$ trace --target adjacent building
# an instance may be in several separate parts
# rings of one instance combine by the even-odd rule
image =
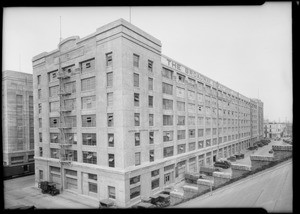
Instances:
[[[2,133],[3,137],[2,141],[3,155],[4,177],[8,177],[34,171],[34,141],[33,106],[33,91],[32,74],[25,73],[14,71],[7,71],[2,71]]]
[[[185,171],[196,172],[202,165],[210,165],[219,158],[228,157],[245,149],[262,137],[263,105],[261,101],[248,98],[168,57],[161,54],[162,43],[157,39],[124,20],[120,19],[97,29],[95,33],[82,38],[75,36],[64,39],[58,44],[58,48],[50,52],[44,52],[32,58],[35,114],[35,142],[36,184],[41,180],[55,181],[62,191],[71,191],[99,199],[112,199],[119,207],[129,207],[141,201],[142,197],[149,197],[183,180]]]
[[[277,122],[273,121],[274,122],[265,121],[264,126],[264,137],[269,138],[276,139],[284,137],[287,133],[288,124],[284,123]]]

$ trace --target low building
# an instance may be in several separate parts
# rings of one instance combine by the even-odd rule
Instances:
[[[3,155],[4,177],[8,177],[31,172],[34,172],[34,135],[33,112],[33,95],[32,74],[13,71],[2,71],[2,115]]]

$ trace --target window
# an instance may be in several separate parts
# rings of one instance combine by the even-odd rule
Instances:
[[[37,84],[40,85],[41,81],[41,75],[38,75],[37,78]]]
[[[41,147],[39,147],[39,156],[42,157],[43,155],[43,148]]]
[[[96,138],[96,134],[94,133],[82,133],[82,143],[83,145],[96,146],[97,143]]]
[[[162,92],[165,94],[173,95],[173,85],[169,84],[163,82],[162,87]]]
[[[176,93],[177,97],[185,98],[185,89],[183,88],[177,87],[176,89]]]
[[[149,126],[153,126],[154,124],[154,115],[153,114],[149,114]]]
[[[194,79],[188,78],[189,85],[193,87],[195,86],[196,81]]]
[[[153,96],[148,96],[148,104],[149,108],[153,108]]]
[[[183,83],[185,83],[185,76],[177,73],[178,78],[178,82]]]
[[[95,77],[91,77],[91,78],[82,79],[81,82],[81,91],[84,92],[82,91],[87,91],[94,90],[95,88]]]
[[[177,133],[177,140],[181,140],[186,138],[186,130],[178,130]]]
[[[193,116],[189,116],[188,119],[188,125],[195,125],[195,117]]]
[[[139,87],[139,74],[134,73],[134,87]]]
[[[43,180],[43,170],[39,170],[39,180]]]
[[[38,112],[39,114],[42,113],[42,104],[40,102],[38,105]]]
[[[130,199],[131,199],[135,198],[139,196],[141,191],[141,187],[139,186],[135,187],[130,189]]]
[[[109,72],[108,74],[107,72],[107,87],[112,87],[113,85],[113,72]]]
[[[173,115],[163,115],[163,125],[166,126],[172,126],[173,124]]]
[[[211,133],[211,129],[210,128],[206,128],[206,132],[205,130],[206,134],[206,137],[210,137]]]
[[[82,115],[82,127],[96,127],[96,115]]]
[[[42,118],[39,118],[39,128],[42,128]],[[22,126],[21,122],[20,124],[18,120],[18,125]],[[51,125],[50,126],[51,128]]]
[[[135,133],[135,146],[140,146],[140,133]]]
[[[140,176],[141,175],[130,178],[130,185],[132,185],[140,182]]]
[[[49,87],[49,97],[53,97],[57,95],[59,90],[59,86],[52,86],[54,87]]]
[[[153,89],[153,78],[148,78],[148,90],[152,91]]]
[[[149,60],[148,61],[148,70],[149,72],[153,72],[153,61]]]
[[[90,152],[84,151],[82,152],[83,156],[83,163],[96,164],[97,164],[97,153],[95,152]]]
[[[57,102],[50,102],[50,112],[58,111],[59,109],[60,104],[59,101],[55,101]]]
[[[154,161],[154,150],[150,150],[149,153],[149,161],[152,162]]]
[[[38,99],[41,99],[41,89],[38,89]]]
[[[152,190],[159,187],[159,178],[156,179],[151,181],[151,188]]]
[[[58,127],[58,118],[54,117],[56,118],[51,117],[50,120],[50,127]]]
[[[217,133],[217,129],[215,128],[213,128],[213,135],[216,135]]]
[[[149,133],[149,144],[153,144],[154,142],[154,132],[152,131],[150,132]]]
[[[198,141],[198,149],[200,149],[204,147],[204,141]]]
[[[185,125],[185,116],[178,116],[178,120],[177,125]]]
[[[57,69],[56,71],[49,72],[48,74],[49,82],[51,82],[57,80],[57,71],[58,73]]]
[[[77,144],[77,133],[65,133],[65,137],[69,144]]]
[[[76,106],[76,99],[67,99],[65,100],[64,101],[64,108],[68,110],[75,110]]]
[[[108,161],[109,167],[115,167],[115,161],[114,154],[108,154]]]
[[[210,140],[206,140],[206,147],[212,146],[211,145],[211,140],[209,139]]]
[[[151,177],[155,177],[155,176],[159,175],[159,169],[151,171]]]
[[[195,129],[189,129],[189,138],[195,138]]]
[[[97,183],[88,182],[89,188],[89,192],[97,193],[98,192],[97,189]]]
[[[106,66],[112,66],[113,61],[112,56],[112,52],[108,53],[106,53]]]
[[[108,147],[114,147],[114,134],[113,133],[109,133],[108,136]]]
[[[203,102],[203,94],[199,93],[198,94],[198,102]]]
[[[173,100],[165,99],[163,99],[163,109],[166,110],[173,110]]]
[[[134,93],[134,106],[138,107],[139,105],[139,94],[138,93]]]
[[[188,99],[195,100],[195,92],[188,90]]]
[[[89,59],[91,60],[87,60],[85,61],[80,63],[80,65],[82,73],[90,71],[94,69],[95,67],[95,59]]]
[[[162,70],[162,76],[166,78],[171,79],[173,78],[173,71],[163,67]]]
[[[173,139],[173,131],[164,131],[163,134],[163,142],[166,142],[174,140]]]
[[[213,145],[216,145],[217,143],[217,138],[214,138],[213,141]]]
[[[138,113],[134,113],[134,122],[135,126],[140,126],[140,114]]]
[[[16,157],[11,157],[11,164],[16,164],[25,162],[24,161],[24,156],[14,156]]]
[[[113,127],[114,123],[113,117],[113,113],[108,113],[107,115],[108,127]]]
[[[195,142],[190,142],[189,145],[189,151],[191,151],[195,150],[196,144]]]
[[[74,81],[72,82],[66,83],[64,84],[65,92],[70,93],[75,93],[76,91],[76,82]],[[93,87],[92,89],[94,89]],[[90,88],[89,90],[91,90]]]
[[[133,54],[133,66],[137,68],[139,67],[139,55]]]
[[[204,117],[198,117],[198,124],[199,126],[203,126],[204,124]]]
[[[39,133],[39,142],[42,142],[42,133]]]
[[[115,187],[109,186],[108,187],[108,198],[115,199],[116,197]]]
[[[53,158],[58,159],[59,157],[59,150],[55,148],[50,148],[50,157]]]
[[[81,104],[82,102],[82,109],[92,109],[96,108],[96,96],[89,96],[85,97],[82,97]]]
[[[204,114],[204,107],[202,105],[198,105],[198,113],[200,114]]]
[[[168,157],[173,156],[174,152],[174,147],[172,146],[168,147],[165,147],[164,150],[164,158]]]
[[[67,116],[69,117],[65,117],[65,122],[67,127],[76,127],[77,125],[77,121],[76,116]]]
[[[182,145],[178,145],[177,148],[177,154],[181,154],[186,152],[186,145],[184,144],[180,144]]]
[[[107,93],[107,106],[113,106],[113,92],[109,93]]]
[[[222,137],[218,137],[220,138],[218,140],[219,144],[222,143]]]

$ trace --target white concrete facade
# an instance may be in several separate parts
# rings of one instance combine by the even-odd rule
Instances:
[[[35,114],[34,126],[40,131],[35,133],[35,146],[36,183],[40,180],[56,181],[61,188],[61,176],[63,177],[63,189],[101,199],[111,198],[119,207],[129,207],[137,203],[144,197],[148,197],[182,180],[185,171],[199,171],[199,165],[208,164],[221,157],[228,157],[250,146],[250,137],[258,137],[258,133],[251,134],[250,99],[196,72],[161,54],[161,42],[155,38],[122,19],[121,19],[97,29],[96,32],[84,38],[70,37],[60,42],[58,49],[49,53],[45,52],[33,58],[33,78]],[[69,99],[74,99],[73,108],[69,115],[77,118],[69,132],[76,134],[76,142],[71,145],[70,150],[76,151],[76,158],[70,165],[62,166],[66,171],[61,175],[59,170],[61,164],[52,149],[60,149],[59,144],[50,139],[50,133],[59,133],[58,128],[50,127],[50,118],[59,117],[58,111],[50,103],[60,100],[57,95],[50,97],[51,87],[59,85],[59,81],[51,76],[58,68],[58,57],[60,53],[62,69],[70,66],[72,75],[67,82],[75,82]],[[96,143],[85,146],[84,134],[96,134]],[[90,116],[95,122],[90,127],[83,127],[83,116]],[[94,77],[89,90],[84,89],[86,85],[81,80]],[[92,163],[84,156],[85,152],[95,152]],[[82,98],[91,96],[90,107],[86,108]],[[185,110],[179,110],[177,102],[185,102]],[[109,114],[113,114],[113,125],[108,127]],[[184,116],[184,124],[178,125],[178,116]],[[184,75],[187,81],[180,83],[178,75]],[[111,56],[112,62],[107,62],[107,55]],[[178,139],[179,131],[186,132]],[[38,126],[40,117],[42,122],[42,127]],[[39,132],[44,137],[39,141]],[[162,72],[163,68],[169,69],[166,73]],[[199,111],[199,104],[205,110]],[[170,115],[173,117],[167,118],[162,115]],[[86,69],[86,61],[90,67]],[[198,99],[200,92],[203,97]],[[198,82],[204,86],[198,87]],[[110,75],[112,71],[112,85]],[[180,94],[177,88],[181,88]],[[110,140],[113,139],[113,146]],[[39,114],[39,104],[41,109]]]

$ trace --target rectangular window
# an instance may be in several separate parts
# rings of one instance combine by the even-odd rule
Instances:
[[[153,89],[153,78],[148,78],[148,90],[152,91]]]
[[[84,151],[82,152],[83,156],[83,163],[96,164],[97,164],[97,153],[95,152],[90,152]]]
[[[135,146],[140,146],[140,133],[135,133],[135,137],[134,135],[135,139]]]
[[[172,126],[173,124],[173,115],[163,115],[163,125],[166,126]]]
[[[51,82],[57,80],[57,71],[58,73],[57,69],[56,71],[49,72],[48,74],[49,82]]]
[[[152,162],[154,161],[154,150],[150,150],[149,153],[149,161]]]
[[[134,106],[138,107],[139,105],[139,94],[138,93],[134,93]]]
[[[82,127],[96,127],[96,115],[82,115]]]
[[[43,170],[39,170],[39,180],[43,180]]]
[[[81,100],[82,105],[82,109],[95,109],[96,107],[96,96],[89,96],[85,97],[82,97]]]
[[[149,108],[153,108],[153,96],[148,96],[148,104]]]
[[[198,141],[198,149],[200,149],[204,147],[204,141]]]
[[[217,145],[217,138],[214,138],[213,141],[213,145]]]
[[[98,192],[97,189],[97,183],[88,182],[89,188],[89,192],[97,193]]]
[[[109,167],[115,167],[115,161],[114,154],[108,154],[108,161]]]
[[[164,131],[163,134],[163,142],[173,141],[173,131]]]
[[[67,99],[65,100],[64,101],[64,109],[67,110],[75,110],[76,108],[76,99]]]
[[[39,147],[39,156],[42,157],[43,155],[43,148],[41,147]]]
[[[134,73],[134,87],[139,87],[139,74]]]
[[[59,110],[60,105],[59,101],[54,101],[56,102],[50,102],[50,112],[54,112]]]
[[[153,72],[153,61],[149,60],[148,61],[148,70],[149,72]]]
[[[65,133],[65,137],[67,141],[67,143],[72,144],[77,144],[77,133]]]
[[[169,157],[174,155],[174,147],[172,146],[168,147],[165,147],[164,150],[164,158]]]
[[[180,144],[182,145],[178,145],[177,148],[177,154],[181,154],[186,152],[186,145],[184,144]]]
[[[39,142],[43,142],[42,137],[42,133],[39,133]]]
[[[163,67],[162,70],[162,76],[166,78],[171,79],[173,78],[173,71]]]
[[[155,176],[159,175],[159,169],[151,171],[151,177],[155,177]]]
[[[130,178],[130,185],[132,185],[140,182],[140,176],[141,175]]]
[[[24,161],[24,156],[14,156],[16,157],[11,157],[11,163],[14,164],[23,163]]]
[[[204,107],[202,105],[198,105],[198,114],[204,114]]]
[[[94,70],[95,66],[95,59],[89,59],[91,60],[87,60],[85,61],[80,63],[80,66],[82,73],[88,72]]]
[[[204,117],[198,117],[198,124],[199,126],[203,126],[204,124]]]
[[[195,100],[195,92],[188,90],[188,99],[193,100]]]
[[[37,84],[40,85],[41,81],[41,75],[38,75],[37,78]]]
[[[113,72],[110,72],[106,74],[107,76],[107,87],[112,87],[113,85]]]
[[[97,144],[96,138],[96,134],[94,133],[82,133],[82,143],[83,145],[96,146]]]
[[[173,110],[173,100],[165,99],[163,99],[163,109],[166,110]]]
[[[108,187],[108,198],[115,199],[116,197],[116,192],[115,187],[109,186]]]
[[[140,114],[138,113],[134,113],[134,122],[135,126],[140,126]]]
[[[209,139],[210,140],[206,140],[206,147],[212,146],[211,145],[211,140]]]
[[[177,111],[185,111],[185,103],[180,101],[177,101]]]
[[[107,116],[107,121],[108,127],[113,127],[114,124],[113,113],[108,113]]]
[[[112,56],[112,52],[108,53],[106,53],[106,66],[112,66],[113,60]]]
[[[173,95],[173,85],[169,84],[163,82],[162,87],[162,92],[165,94]]]
[[[59,150],[55,148],[50,148],[50,157],[53,158],[58,159],[59,157]]]
[[[153,114],[149,114],[149,126],[154,126],[154,115]]]
[[[136,186],[138,187],[131,188],[130,191],[130,199],[136,198],[136,197],[140,196],[141,190],[141,186]]]
[[[189,151],[192,151],[196,149],[196,143],[194,142],[190,142],[189,145]]]
[[[85,91],[95,90],[95,77],[91,77],[91,78],[82,79],[81,82],[81,90],[82,92]]]
[[[38,105],[38,112],[39,114],[42,113],[42,104],[40,102]]]
[[[206,128],[206,132],[205,130],[206,134],[206,137],[209,137],[210,139],[211,135],[211,129],[210,128]]]
[[[178,73],[177,74],[178,78],[178,82],[183,83],[185,83],[185,76]]]
[[[176,93],[177,97],[184,98],[185,98],[185,89],[183,88],[177,87],[176,89]]]
[[[59,90],[59,86],[52,86],[54,87],[49,87],[49,97],[53,97],[57,95],[58,95]]]
[[[159,187],[159,178],[156,179],[151,181],[151,188],[152,190]]]
[[[137,68],[139,67],[139,55],[133,54],[133,66]]]
[[[56,117],[50,117],[50,127],[54,128],[52,127],[58,127],[58,122],[59,124],[58,119],[60,118]]]
[[[185,125],[185,116],[178,116],[178,120],[177,125]]]
[[[199,93],[198,94],[198,102],[203,102],[203,94]]]
[[[149,132],[149,144],[153,144],[154,142],[154,132]]]
[[[42,128],[42,118],[39,118],[39,128]],[[21,126],[23,125],[20,123],[19,122],[19,120],[17,124]],[[50,123],[50,127],[53,127],[51,125]]]
[[[114,147],[114,134],[113,133],[109,133],[108,136],[108,147]]]
[[[107,93],[107,106],[113,106],[113,92],[109,92],[111,93]]]
[[[38,89],[38,99],[41,99],[41,89]]]
[[[64,84],[65,92],[70,93],[75,93],[76,91],[76,83],[74,80],[73,82],[69,82]]]
[[[178,130],[177,133],[177,140],[181,140],[186,138],[186,130]]]
[[[195,138],[195,129],[190,129],[188,130],[189,134],[189,138]]]
[[[188,119],[188,125],[195,125],[195,117],[193,116],[189,116]]]

